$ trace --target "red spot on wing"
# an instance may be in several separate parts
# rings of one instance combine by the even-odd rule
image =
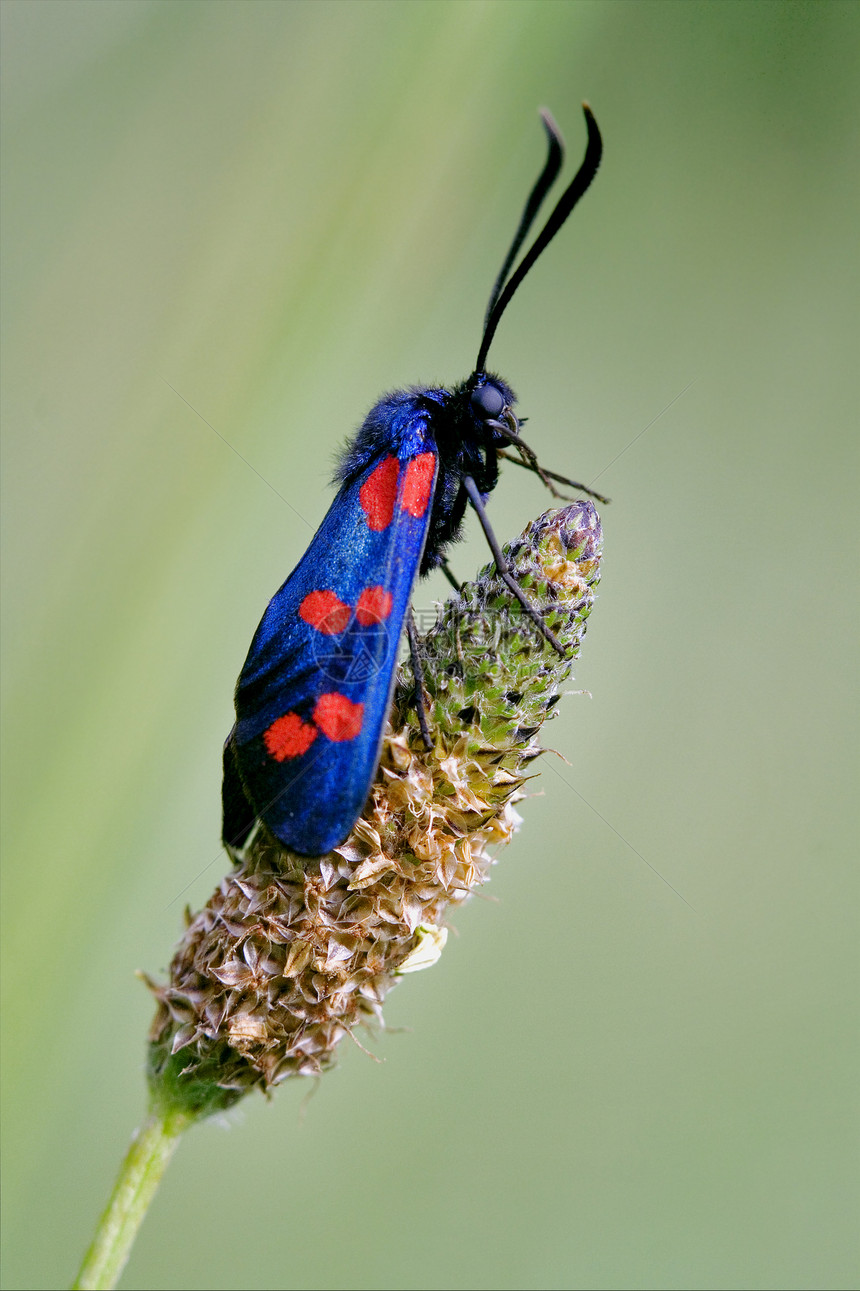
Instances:
[[[290,712],[274,721],[269,728],[265,730],[263,737],[268,752],[276,760],[280,762],[303,755],[314,741],[318,732],[312,724],[304,722],[296,712]]]
[[[360,505],[367,516],[368,527],[375,531],[383,531],[388,527],[393,517],[399,470],[399,460],[393,456],[387,456],[374,470],[359,490]]]
[[[414,457],[408,463],[401,498],[401,508],[414,517],[419,518],[425,514],[433,487],[436,464],[436,455],[430,451]]]
[[[381,586],[366,588],[360,595],[356,607],[356,619],[360,625],[367,626],[380,623],[388,617],[391,611],[393,600],[392,595]]]
[[[329,739],[339,742],[353,740],[362,729],[364,703],[354,703],[337,691],[320,695],[315,706],[313,716],[317,725]]]
[[[332,590],[315,590],[304,598],[299,608],[299,616],[307,623],[322,633],[331,635],[342,632],[348,625],[351,615],[350,607],[339,600]]]

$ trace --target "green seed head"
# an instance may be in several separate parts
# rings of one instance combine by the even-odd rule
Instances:
[[[522,609],[491,564],[440,609],[436,624],[421,641],[422,683],[434,746],[428,753],[419,732],[412,674],[399,675],[377,776],[364,812],[346,843],[324,857],[308,859],[287,851],[260,825],[203,911],[190,920],[164,987],[149,983],[159,1002],[150,1037],[150,1080],[155,1100],[202,1116],[228,1106],[251,1088],[268,1089],[291,1075],[321,1073],[332,1061],[338,1042],[359,1023],[381,1017],[383,998],[399,976],[435,962],[444,944],[446,912],[487,879],[494,845],[509,841],[520,820],[514,809],[531,764],[541,751],[538,735],[570,677],[598,583],[601,531],[595,507],[585,500],[541,516],[505,552],[515,578],[565,649],[563,659]]]

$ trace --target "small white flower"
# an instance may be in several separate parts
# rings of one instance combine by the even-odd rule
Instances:
[[[396,970],[397,975],[420,971],[430,967],[437,962],[447,941],[448,929],[434,924],[419,924],[416,930],[417,941],[413,949]]]

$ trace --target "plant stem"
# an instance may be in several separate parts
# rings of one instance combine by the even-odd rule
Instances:
[[[121,1167],[111,1196],[71,1291],[108,1291],[115,1286],[129,1256],[133,1242],[181,1134],[196,1119],[187,1112],[159,1107],[153,1109],[149,1117],[135,1137]]]

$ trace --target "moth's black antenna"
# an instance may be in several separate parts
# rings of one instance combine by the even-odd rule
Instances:
[[[602,141],[596,121],[588,104],[584,102],[583,107],[588,133],[588,143],[583,161],[576,175],[555,206],[544,227],[494,303],[487,320],[475,368],[475,372],[482,372],[488,352],[501,316],[523,279],[560,229],[579,200],[587,190],[597,171],[602,156]],[[527,206],[527,211],[534,194],[534,190]]]
[[[528,198],[518,227],[504,262],[495,282],[487,306],[484,322],[486,328],[517,254],[531,227],[545,197],[558,175],[564,160],[564,142],[557,125],[548,110],[541,108],[540,117],[547,135],[548,152],[545,164]]]

